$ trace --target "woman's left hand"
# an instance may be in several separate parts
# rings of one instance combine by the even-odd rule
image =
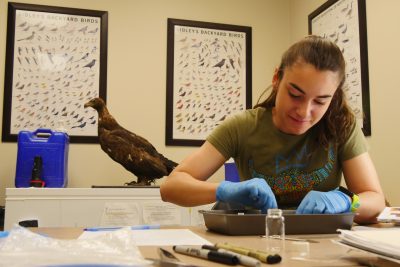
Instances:
[[[324,214],[322,213],[331,214],[335,214],[340,213],[349,212],[351,208],[351,200],[349,196],[338,190],[334,190],[329,192],[311,191],[304,197],[296,211],[296,214]]]

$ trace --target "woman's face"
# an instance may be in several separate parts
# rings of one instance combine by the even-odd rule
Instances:
[[[273,112],[273,121],[275,126],[281,131],[288,134],[299,135],[304,133],[317,123],[318,123],[327,110],[334,94],[339,84],[339,78],[337,73],[332,71],[319,71],[313,65],[299,61],[292,66],[284,69],[283,79],[279,81],[277,73],[275,73],[273,80],[273,86],[277,93],[275,105]]]

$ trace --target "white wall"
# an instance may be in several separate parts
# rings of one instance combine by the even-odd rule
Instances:
[[[28,3],[109,11],[108,38],[108,72],[107,99],[109,110],[124,127],[148,139],[164,155],[178,162],[196,148],[190,147],[165,147],[166,73],[166,62],[167,18],[183,19],[251,26],[253,37],[253,103],[257,98],[261,91],[269,85],[274,67],[279,61],[281,53],[289,44],[289,0],[203,0],[199,1],[191,0],[72,0],[68,1],[54,0],[24,0],[23,3]],[[71,144],[69,158],[69,187],[89,187],[93,185],[121,185],[136,178],[121,166],[110,159],[100,148],[99,144]],[[5,188],[14,186],[17,147],[16,143],[0,143],[0,206],[4,201]],[[0,0],[0,50],[2,54],[0,62],[0,85],[4,85],[4,60],[6,40],[7,10],[7,1]],[[221,169],[212,179],[217,180],[223,177]],[[3,102],[3,90],[0,89],[0,101]],[[4,112],[1,107],[0,116]]]

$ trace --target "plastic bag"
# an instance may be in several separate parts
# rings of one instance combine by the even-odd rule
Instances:
[[[7,237],[0,239],[0,266],[14,267],[37,266],[71,266],[75,265],[84,266],[147,266],[151,264],[151,261],[145,260],[141,254],[133,239],[132,232],[128,227],[119,230],[106,232],[92,239],[73,239],[69,240],[65,239],[55,239],[38,234],[19,226],[15,226],[9,233]]]

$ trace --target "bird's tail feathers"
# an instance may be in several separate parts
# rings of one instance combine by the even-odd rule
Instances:
[[[167,169],[168,173],[168,174],[179,164],[165,157],[161,154],[161,155],[165,160],[165,165]]]

